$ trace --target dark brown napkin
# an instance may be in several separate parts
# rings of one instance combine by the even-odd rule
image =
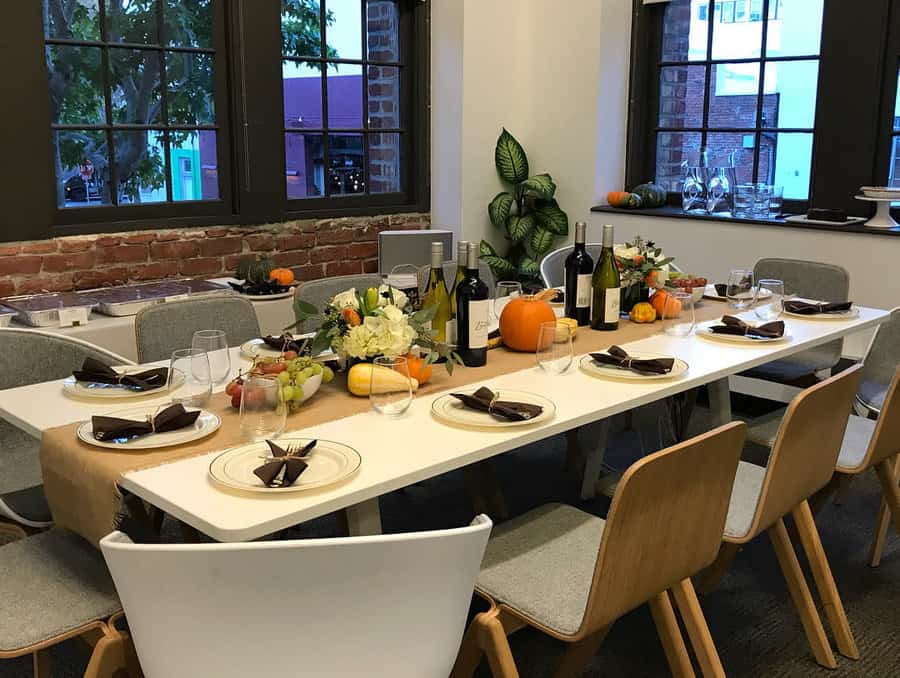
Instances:
[[[147,391],[159,388],[166,385],[168,374],[168,368],[162,367],[132,374],[121,374],[97,359],[89,357],[84,360],[81,370],[72,371],[76,381],[83,382],[105,384],[120,384],[128,387],[136,391]]]
[[[267,440],[268,445],[275,459],[264,463],[252,472],[268,487],[284,487],[291,486],[309,466],[304,460],[316,445],[318,440],[314,440],[298,451],[293,448],[284,449],[272,442]],[[283,469],[284,472],[281,479],[277,478]]]
[[[789,312],[804,315],[813,315],[844,312],[850,310],[853,302],[814,302],[794,299],[784,302],[784,309]]]
[[[672,369],[675,362],[674,358],[637,359],[631,357],[623,348],[616,346],[611,346],[606,353],[590,353],[591,357],[598,363],[614,366],[645,374],[668,374]]]
[[[781,338],[784,334],[784,323],[781,321],[774,321],[757,326],[753,326],[733,316],[726,315],[722,317],[722,325],[710,325],[710,329],[713,333],[745,336],[759,338]]]
[[[92,416],[93,436],[99,441],[105,441],[128,440],[153,433],[169,432],[188,427],[194,424],[200,414],[200,409],[189,413],[181,403],[170,405],[158,414],[141,421],[104,416]]]
[[[461,401],[467,407],[477,410],[490,413],[492,415],[512,421],[526,421],[538,416],[543,412],[543,407],[534,404],[499,400],[499,396],[486,387],[481,387],[472,394],[452,393],[451,395]]]
[[[302,347],[300,342],[296,341],[290,335],[274,336],[269,335],[261,338],[264,343],[271,348],[283,352],[290,350],[300,353]]]
[[[723,298],[727,296],[727,284],[714,284],[714,287],[718,296],[723,297]]]

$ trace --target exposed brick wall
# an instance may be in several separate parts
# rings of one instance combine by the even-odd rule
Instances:
[[[401,86],[399,69],[394,67],[370,66],[367,69],[368,111],[370,129],[401,128],[400,111],[400,94]],[[370,0],[367,7],[367,24],[369,56],[374,60],[396,62],[400,60],[398,39],[399,33],[399,16],[397,3],[393,0]],[[370,192],[375,193],[396,192],[401,190],[400,171],[400,136],[395,133],[370,134],[369,142]]]
[[[295,221],[258,226],[231,226],[158,230],[127,233],[63,237],[50,240],[0,243],[0,296],[47,291],[68,291],[177,277],[217,277],[233,275],[242,255],[266,252],[276,265],[291,268],[299,280],[377,271],[377,236],[381,230],[409,230],[429,228],[429,214],[405,214],[387,216]]]

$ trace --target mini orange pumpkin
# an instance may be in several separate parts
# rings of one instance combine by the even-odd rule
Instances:
[[[542,323],[556,321],[555,313],[548,302],[527,295],[515,298],[507,303],[500,316],[500,331],[503,342],[506,346],[515,351],[534,352],[537,346],[540,327]]]
[[[358,312],[352,308],[346,307],[341,312],[344,319],[349,327],[355,327],[361,325],[362,321],[360,316]]]
[[[411,353],[406,356],[409,377],[417,380],[420,385],[426,383],[430,378],[432,374],[432,365],[424,366],[424,358]]]
[[[659,318],[675,318],[680,317],[682,306],[680,301],[664,289],[657,289],[650,298],[650,303],[656,311]]]
[[[294,273],[290,269],[284,268],[276,268],[271,271],[269,275],[269,280],[277,282],[281,285],[287,286],[293,283],[295,279]]]

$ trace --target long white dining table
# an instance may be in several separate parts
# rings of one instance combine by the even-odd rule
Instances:
[[[656,353],[676,356],[687,362],[690,369],[683,376],[667,380],[637,382],[594,378],[578,369],[579,355],[568,374],[553,376],[535,366],[484,381],[494,391],[514,390],[540,393],[557,405],[553,419],[530,426],[484,431],[455,428],[440,422],[430,414],[432,403],[441,393],[416,398],[404,416],[391,419],[370,411],[293,432],[312,438],[338,441],[359,450],[363,461],[359,471],[343,484],[307,492],[275,496],[243,493],[224,489],[212,481],[207,470],[217,451],[123,474],[119,486],[219,542],[249,541],[339,510],[346,510],[352,534],[379,533],[378,496],[581,426],[601,421],[620,413],[704,385],[709,385],[714,424],[731,420],[727,377],[754,367],[875,326],[888,319],[888,311],[857,306],[860,315],[847,321],[785,318],[787,340],[779,342],[744,345],[693,336],[678,338],[659,333],[621,346],[631,353]],[[98,412],[98,403],[72,400],[63,395],[60,381],[0,391],[0,416],[36,436],[46,429],[82,420]]]

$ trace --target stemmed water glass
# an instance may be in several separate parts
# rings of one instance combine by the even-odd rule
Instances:
[[[749,308],[753,304],[755,296],[755,292],[753,284],[754,274],[752,270],[742,269],[735,269],[730,272],[728,278],[726,286],[726,294],[728,306],[732,309],[739,311]]]
[[[207,404],[212,392],[212,384],[208,354],[203,350],[191,348],[176,350],[171,357],[167,385],[172,402],[199,407]]]
[[[569,325],[553,321],[541,323],[539,331],[536,353],[536,360],[539,367],[550,374],[559,375],[564,374],[572,365],[574,358],[574,353],[572,329]]]
[[[506,305],[514,298],[522,296],[523,290],[521,283],[514,281],[501,281],[496,284],[493,306],[494,315],[498,320]]]
[[[404,414],[412,402],[412,389],[409,378],[409,369],[406,357],[396,357],[380,356],[375,358],[373,368],[371,372],[370,395],[370,403],[375,411],[386,416],[398,417]],[[385,371],[394,371],[406,379],[397,379],[395,375],[386,375],[391,378],[385,378]]]
[[[780,318],[784,310],[784,300],[785,294],[783,281],[774,279],[763,279],[758,282],[758,286],[756,292],[756,304],[754,308],[754,313],[759,320],[766,321],[773,321]],[[763,292],[768,291],[768,296]]]
[[[214,384],[219,384],[227,380],[230,374],[231,366],[229,349],[225,332],[221,330],[201,330],[194,333],[192,341],[192,348],[201,350],[206,352],[209,360],[211,379]]]

